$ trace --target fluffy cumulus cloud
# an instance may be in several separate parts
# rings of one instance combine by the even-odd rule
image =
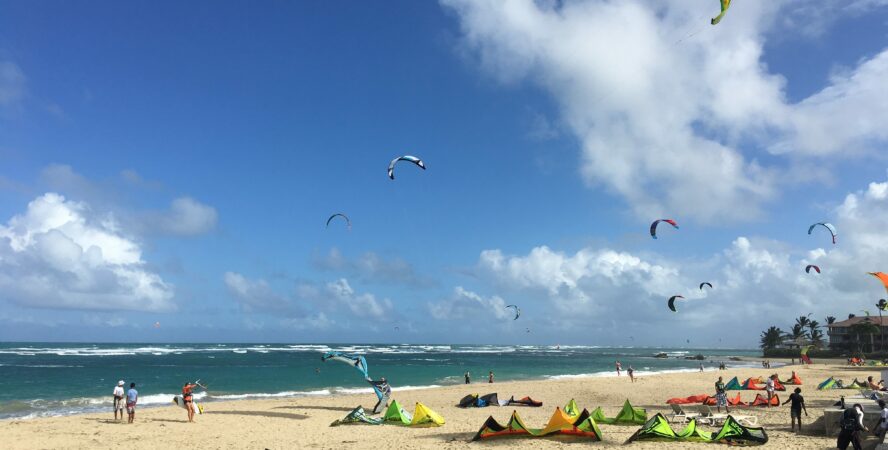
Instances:
[[[215,208],[199,202],[189,197],[182,197],[173,200],[169,210],[158,215],[158,221],[160,228],[167,233],[179,235],[195,235],[205,233],[215,228],[218,216]]]
[[[274,315],[284,327],[302,329],[317,329],[328,328],[337,322],[331,316],[346,321],[353,319],[374,319],[383,320],[392,316],[393,306],[391,300],[384,298],[378,298],[373,294],[356,292],[347,279],[342,278],[322,284],[309,282],[296,283],[285,293],[279,293],[268,281],[261,279],[250,279],[240,273],[228,272],[224,276],[224,282],[229,292],[245,312]]]
[[[48,193],[31,201],[25,212],[10,219],[5,226],[0,225],[0,289],[5,299],[24,306],[35,307],[99,310],[123,310],[162,311],[174,309],[173,287],[159,276],[147,269],[139,243],[126,236],[113,215],[95,215],[86,204],[67,200],[59,194]]]
[[[443,301],[429,304],[429,311],[434,318],[442,320],[454,320],[476,318],[480,318],[484,321],[489,323],[491,319],[504,321],[514,316],[512,311],[506,309],[507,304],[504,299],[498,296],[485,297],[460,287],[456,287],[451,297]]]
[[[797,2],[750,2],[731,10],[723,23],[711,28],[706,21],[718,8],[704,10],[700,2],[619,1],[441,0],[460,20],[463,47],[492,76],[508,85],[528,80],[542,87],[555,99],[566,127],[579,139],[582,148],[581,171],[587,182],[622,196],[644,218],[667,212],[704,221],[747,219],[760,214],[762,204],[776,197],[780,174],[797,159],[840,151],[848,145],[886,141],[884,113],[888,92],[877,85],[888,73],[882,54],[864,62],[847,75],[835,77],[829,87],[796,105],[785,101],[783,77],[768,72],[762,60],[765,37],[778,18],[786,16]],[[757,162],[755,151],[790,153],[797,157],[766,167]],[[850,110],[867,111],[867,118],[842,113]],[[752,149],[741,149],[737,142],[753,142]]]
[[[479,277],[492,287],[506,294],[511,302],[522,304],[527,320],[551,320],[563,328],[574,327],[641,335],[643,330],[661,336],[670,336],[674,343],[687,336],[725,338],[748,345],[755,345],[748,330],[764,329],[773,324],[788,328],[793,317],[810,313],[823,324],[825,316],[843,317],[875,309],[874,304],[886,294],[879,281],[867,275],[867,271],[888,271],[884,258],[888,245],[884,224],[888,222],[888,181],[870,183],[865,189],[847,195],[829,219],[839,230],[838,244],[833,245],[827,232],[810,236],[807,249],[779,241],[743,236],[737,237],[722,250],[713,254],[679,260],[655,255],[638,255],[606,249],[584,248],[571,254],[540,246],[522,255],[507,255],[498,249],[482,251],[477,264]],[[461,290],[451,305],[433,305],[432,312],[437,319],[458,316],[470,306],[490,313],[500,303]],[[672,295],[683,295],[685,300],[679,300],[677,316],[666,309],[666,299]],[[809,263],[823,268],[822,274],[804,272]],[[700,290],[697,286],[704,281],[711,282],[715,288]],[[744,324],[736,330],[723,326],[727,321]],[[681,333],[675,334],[677,319],[681,325]]]

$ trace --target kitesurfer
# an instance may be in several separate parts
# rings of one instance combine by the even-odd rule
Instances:
[[[385,377],[383,377],[377,381],[371,381],[371,383],[381,394],[377,403],[374,407],[374,413],[378,413],[382,411],[381,407],[388,407],[388,400],[391,396],[392,390]]]
[[[723,377],[719,376],[718,380],[715,384],[716,394],[716,404],[718,412],[721,412],[721,407],[724,406],[726,414],[730,412],[728,408],[727,399],[727,395],[724,382],[723,384]]]
[[[632,383],[633,382],[634,384],[635,380],[634,373],[634,369],[631,364],[628,368],[627,373]]]
[[[488,379],[488,383],[492,384],[494,381],[494,375],[493,371],[489,371]]]
[[[615,361],[615,364],[617,376],[620,376],[621,374],[622,367],[620,362],[619,361]]]
[[[193,422],[194,411],[193,394],[193,389],[199,386],[197,383],[193,383],[185,382],[182,391],[183,402],[186,406],[185,408],[187,412],[188,418],[188,422]]]
[[[465,384],[470,384],[470,372],[466,371],[464,375],[465,380]]]

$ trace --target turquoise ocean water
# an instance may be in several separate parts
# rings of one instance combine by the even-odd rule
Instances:
[[[137,383],[142,406],[167,405],[185,382],[198,379],[210,389],[196,397],[204,401],[322,395],[363,392],[370,394],[370,389],[353,368],[335,361],[321,362],[320,357],[326,351],[334,350],[365,355],[372,378],[386,377],[395,390],[462,383],[465,371],[471,372],[474,381],[486,381],[487,371],[494,370],[497,381],[585,376],[612,376],[616,358],[627,368],[631,364],[640,373],[698,370],[699,361],[686,360],[683,356],[703,354],[709,367],[719,360],[736,367],[743,363],[728,361],[729,356],[758,356],[760,351],[735,349],[611,348],[580,346],[516,346],[381,344],[329,345],[303,344],[92,344],[2,343],[0,347],[0,419],[49,416],[109,410],[112,390],[118,380]],[[659,352],[667,352],[668,358],[654,358]]]

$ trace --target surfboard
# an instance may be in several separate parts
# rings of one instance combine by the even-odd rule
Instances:
[[[173,402],[180,407],[187,410],[187,406],[185,404],[181,395],[177,395],[173,398]],[[197,409],[194,411],[199,414],[203,414],[203,406],[196,402],[197,401],[192,401],[193,406]]]

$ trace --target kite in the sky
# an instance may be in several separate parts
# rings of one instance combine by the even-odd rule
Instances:
[[[515,316],[513,320],[517,320],[520,316],[521,312],[519,307],[515,305],[507,305],[506,308],[514,308],[515,312]]]
[[[821,269],[818,266],[814,265],[807,265],[805,269],[806,273],[810,273],[810,270],[813,269],[819,274],[821,273]]]
[[[160,322],[155,322],[154,327],[155,328],[160,328],[161,325]]]
[[[351,222],[349,217],[342,213],[335,213],[328,218],[326,222],[326,227],[328,228],[333,219],[337,217],[342,217],[346,222],[347,226],[350,231],[351,227]]]
[[[832,224],[824,222],[820,222],[810,225],[808,230],[808,234],[811,235],[817,226],[822,226],[826,228],[830,232],[832,239],[832,243],[836,245],[837,232],[836,228]]]
[[[667,303],[670,310],[674,312],[676,312],[675,304],[675,300],[678,298],[682,298],[683,299],[684,297],[680,295],[676,295],[669,298]]]
[[[671,225],[676,229],[680,229],[678,225],[675,220],[669,219],[658,219],[653,222],[650,227],[650,234],[653,239],[657,239],[658,238],[656,233],[658,224],[662,221]]]
[[[720,0],[721,11],[719,15],[711,19],[711,25],[715,25],[719,23],[727,11],[730,6],[731,0]]]
[[[877,278],[882,282],[886,289],[887,292],[888,290],[888,274],[886,274],[882,272],[871,272],[867,273]]]
[[[700,283],[699,288],[702,292],[704,286],[709,286],[710,289],[714,288],[713,287],[711,283],[707,282],[702,282],[704,283]]]
[[[390,179],[394,180],[394,168],[396,164],[400,161],[407,161],[413,163],[425,171],[426,168],[422,160],[414,156],[406,155],[393,159],[388,167],[388,171],[387,172]]]

